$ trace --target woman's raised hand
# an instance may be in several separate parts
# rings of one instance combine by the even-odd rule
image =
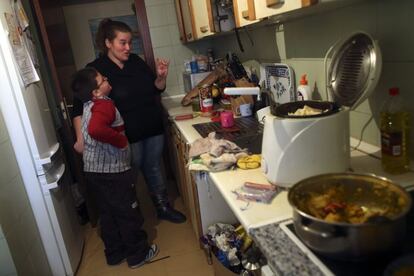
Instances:
[[[155,61],[156,67],[156,71],[157,77],[162,78],[166,78],[168,74],[168,69],[170,61],[166,59],[156,58],[156,63]]]

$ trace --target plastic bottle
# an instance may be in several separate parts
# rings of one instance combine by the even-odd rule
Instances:
[[[297,89],[297,99],[298,101],[307,100],[311,100],[311,89],[308,85],[308,82],[306,78],[307,75],[305,74],[301,76],[300,84]]]
[[[399,94],[399,88],[391,88],[389,91],[390,98],[383,109],[380,114],[381,147],[382,159],[382,166],[385,171],[392,174],[396,174],[403,173],[409,170],[409,126],[410,114],[407,112],[402,110],[402,100]]]

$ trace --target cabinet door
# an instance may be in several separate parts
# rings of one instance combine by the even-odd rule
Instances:
[[[187,0],[191,2],[192,10],[192,14],[195,26],[196,39],[200,39],[200,38],[214,34],[214,26],[213,22],[211,4],[210,0]]]
[[[256,19],[256,15],[255,11],[254,0],[233,0],[233,6],[235,19],[236,27],[241,27],[260,21]]]
[[[185,42],[193,41],[195,38],[195,25],[192,13],[192,1],[190,0],[179,0],[180,6],[181,16],[183,24],[183,28],[185,36]]]
[[[185,31],[183,18],[182,11],[181,7],[180,0],[175,0],[175,6],[177,18],[178,27],[180,36],[180,41],[182,42],[186,42],[186,36]]]
[[[257,19],[260,19],[279,14],[291,11],[312,5],[316,4],[317,0],[254,0],[256,16]]]

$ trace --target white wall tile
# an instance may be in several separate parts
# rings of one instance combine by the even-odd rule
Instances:
[[[162,26],[160,27],[156,27],[150,28],[150,32],[152,44],[153,48],[162,47],[164,47],[172,44],[170,38],[169,34],[169,30],[168,26]]]
[[[0,185],[6,185],[11,179],[15,178],[18,173],[19,173],[17,163],[14,152],[11,145],[9,141],[0,144],[0,150],[2,158],[0,168]]]
[[[153,6],[149,6],[146,8],[146,12],[148,20],[148,23],[150,28],[163,26],[168,25],[169,14],[169,10],[168,9],[169,5],[155,5]]]
[[[6,236],[10,233],[16,231],[17,227],[20,227],[19,222],[25,211],[29,206],[28,198],[21,179],[20,174],[13,179],[10,179],[8,185],[2,187],[0,197],[0,217],[2,224],[3,230]]]
[[[5,238],[0,238],[0,275],[17,275],[16,269],[10,252],[9,247]]]
[[[173,3],[173,0],[145,0],[145,6],[148,7],[154,6],[158,5],[169,4]]]

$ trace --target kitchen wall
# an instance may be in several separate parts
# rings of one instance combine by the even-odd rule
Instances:
[[[0,109],[0,150],[1,154],[0,177],[0,223],[2,230],[0,237],[0,275],[14,275],[16,268],[18,275],[51,275],[51,273],[41,241],[40,236],[21,176],[4,121]],[[12,260],[6,257],[11,252]],[[3,274],[5,272],[12,274]]]
[[[215,39],[214,45],[221,45],[221,48],[213,48],[219,54],[225,54],[226,50],[223,48],[235,49],[241,60],[257,59],[261,61],[271,61],[289,63],[295,70],[297,85],[300,77],[304,73],[308,74],[309,84],[313,87],[316,82],[318,93],[315,98],[325,98],[325,79],[323,75],[323,60],[325,53],[332,44],[343,36],[357,30],[361,30],[370,34],[377,40],[382,51],[383,65],[382,74],[378,85],[373,94],[364,103],[351,113],[351,135],[359,139],[363,128],[363,140],[371,144],[380,145],[379,124],[379,112],[387,97],[388,88],[395,86],[400,87],[401,96],[404,100],[404,109],[411,110],[414,117],[414,108],[411,106],[414,101],[413,85],[414,65],[414,33],[412,29],[412,20],[414,16],[414,2],[410,0],[397,0],[393,1],[381,0],[371,1],[367,0],[356,3],[350,6],[293,20],[280,26],[271,26],[253,27],[251,31],[254,37],[254,47],[250,44],[247,36],[243,32],[241,38],[246,49],[243,54],[238,49],[234,38],[225,36]],[[413,133],[411,133],[411,141],[410,157],[414,159]],[[411,128],[413,128],[414,118],[412,117]]]
[[[206,53],[208,47],[212,47],[212,40],[205,40],[185,45],[181,44],[179,38],[179,34],[174,2],[173,0],[146,0],[145,3],[151,38],[154,53],[154,57],[162,57],[170,59],[169,73],[167,81],[167,89],[162,96],[172,96],[182,94],[184,90],[182,78],[183,64],[183,59],[190,59],[193,54],[198,53]],[[134,1],[130,0],[119,0],[117,1],[97,1],[93,3],[73,5],[69,5],[64,7],[65,20],[66,22],[77,69],[83,68],[86,64],[94,59],[93,44],[89,29],[88,20],[94,18],[103,18],[113,16],[129,15],[133,13],[131,6]]]

